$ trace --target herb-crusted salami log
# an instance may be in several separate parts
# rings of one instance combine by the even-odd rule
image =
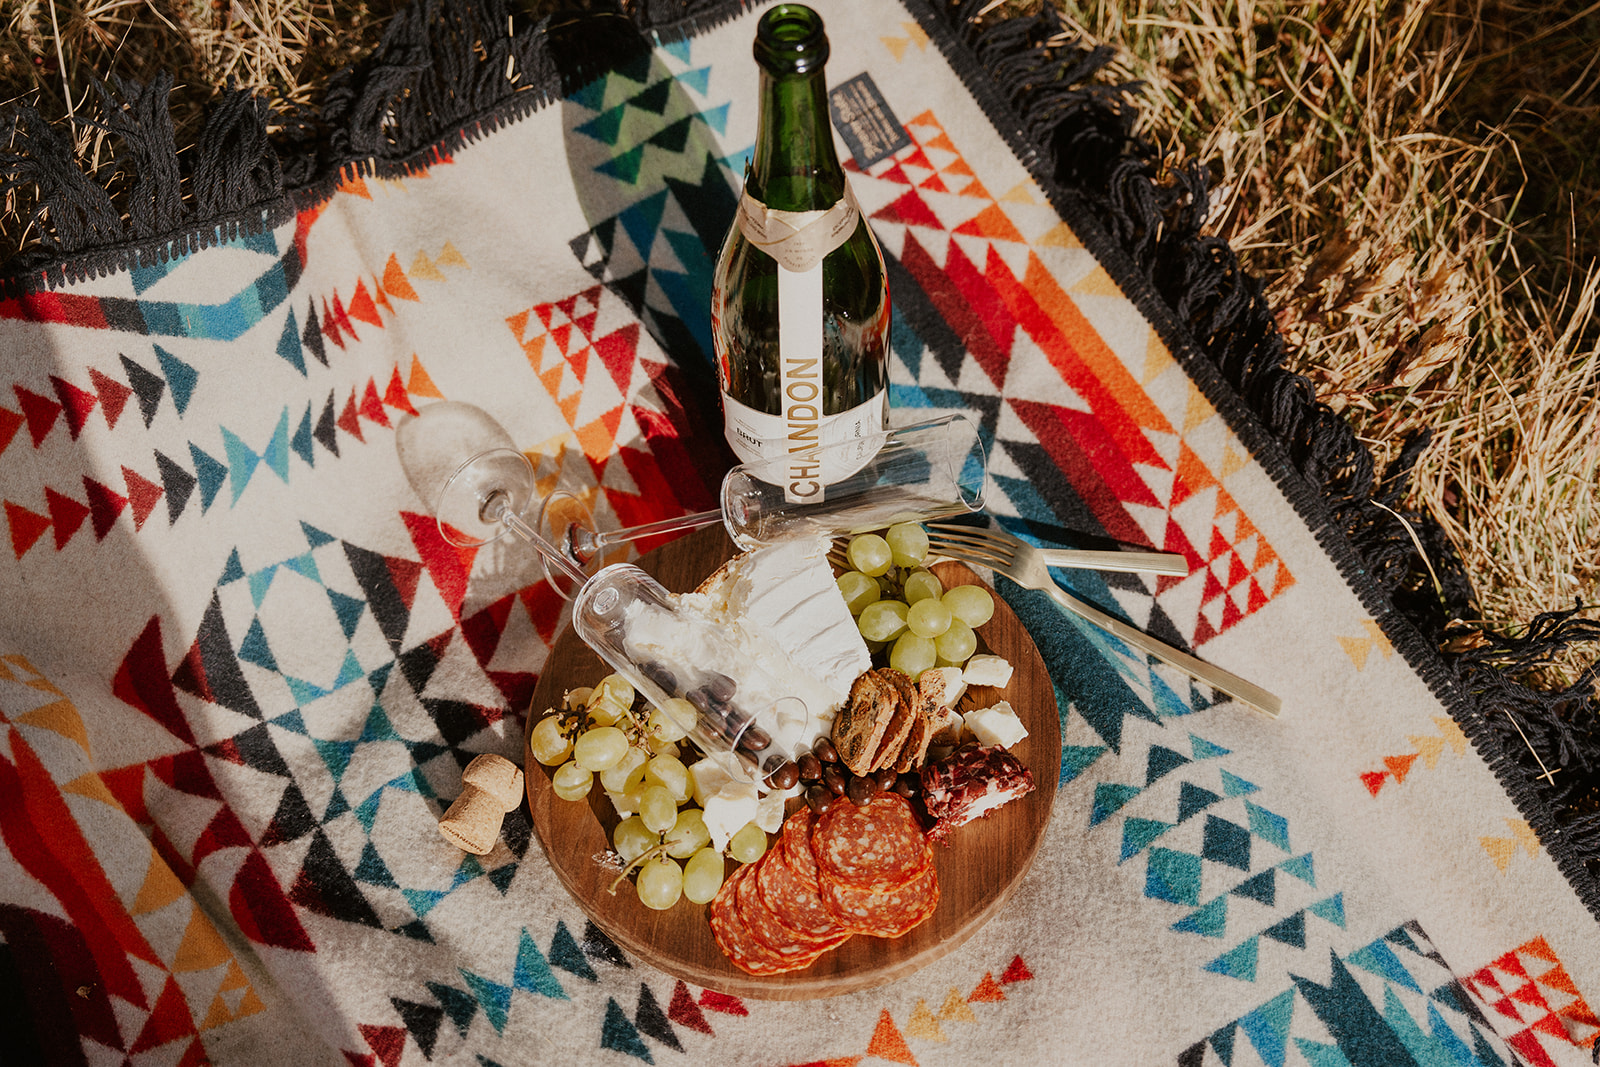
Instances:
[[[821,873],[848,887],[881,891],[896,888],[923,874],[932,864],[932,847],[920,828],[910,804],[896,793],[877,793],[864,805],[845,804],[833,807],[818,819],[812,834],[812,847]]]

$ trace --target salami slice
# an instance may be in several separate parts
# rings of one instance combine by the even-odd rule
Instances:
[[[780,836],[779,847],[790,869],[801,882],[815,890],[818,882],[819,872],[812,844],[812,835],[816,818],[809,808],[800,808],[786,820]]]
[[[843,926],[863,935],[890,938],[903,936],[933,915],[940,898],[936,869],[930,866],[924,874],[897,888],[886,891],[873,891],[847,886],[824,874],[820,895],[824,908]]]
[[[725,956],[739,969],[754,975],[775,975],[809,965],[816,957],[799,961],[775,952],[758,939],[743,919],[737,907],[736,898],[740,884],[755,872],[747,865],[739,868],[726,880],[711,903],[709,920],[714,939]]]
[[[799,934],[820,941],[848,935],[848,931],[843,931],[822,906],[817,883],[807,885],[790,867],[786,856],[781,848],[767,853],[763,858],[755,880],[762,901],[780,923]]]
[[[932,864],[932,845],[925,837],[908,802],[896,793],[877,793],[863,807],[852,804],[835,805],[819,818],[812,834],[812,846],[820,872],[844,886],[875,891],[894,889],[922,875]]]
[[[779,955],[800,965],[802,958],[808,964],[826,951],[840,944],[849,934],[836,928],[832,937],[813,938],[784,924],[765,903],[758,890],[762,870],[772,864],[781,864],[781,858],[769,852],[753,865],[752,873],[741,880],[736,890],[736,904],[740,918],[758,940]]]

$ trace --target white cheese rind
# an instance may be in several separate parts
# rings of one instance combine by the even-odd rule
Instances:
[[[965,716],[965,724],[983,747],[998,747],[1009,749],[1029,734],[1008,702],[1002,701],[992,707],[968,712]]]
[[[725,849],[732,835],[757,817],[759,806],[758,792],[754,783],[731,780],[713,795],[707,797],[702,807],[703,819],[710,834],[712,846],[720,852]]]

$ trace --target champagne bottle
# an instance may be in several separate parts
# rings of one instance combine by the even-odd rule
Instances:
[[[870,447],[830,449],[825,470],[791,453],[869,436],[882,431],[887,413],[887,358],[891,307],[881,251],[849,188],[834,148],[824,73],[829,47],[821,18],[807,6],[787,3],[768,9],[759,22],[753,51],[761,72],[757,142],[736,219],[722,247],[714,281],[712,320],[728,443],[743,462],[757,464],[796,502],[821,500],[826,483],[851,473],[871,457]]]

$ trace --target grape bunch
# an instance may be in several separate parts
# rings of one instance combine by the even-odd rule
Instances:
[[[712,847],[702,811],[691,803],[693,784],[680,744],[688,736],[684,724],[693,721],[694,708],[681,698],[656,709],[638,697],[628,679],[611,673],[592,688],[569,691],[564,710],[552,710],[534,726],[529,739],[530,754],[542,764],[553,767],[552,790],[562,800],[581,801],[589,795],[596,776],[621,809],[635,812],[617,824],[611,839],[625,866],[611,887],[613,892],[632,872],[640,902],[654,910],[667,910],[684,897],[699,905],[711,901],[724,878],[723,853]],[[732,836],[726,852],[741,863],[753,862],[767,849],[766,833],[752,821]]]
[[[936,667],[961,666],[977,651],[976,628],[989,621],[995,611],[992,595],[980,585],[960,585],[945,591],[939,578],[924,567],[928,552],[928,535],[920,524],[904,523],[891,526],[882,535],[871,533],[855,535],[847,545],[846,556],[851,568],[838,576],[837,585],[875,659],[886,648],[888,665],[916,680],[924,670]]]

